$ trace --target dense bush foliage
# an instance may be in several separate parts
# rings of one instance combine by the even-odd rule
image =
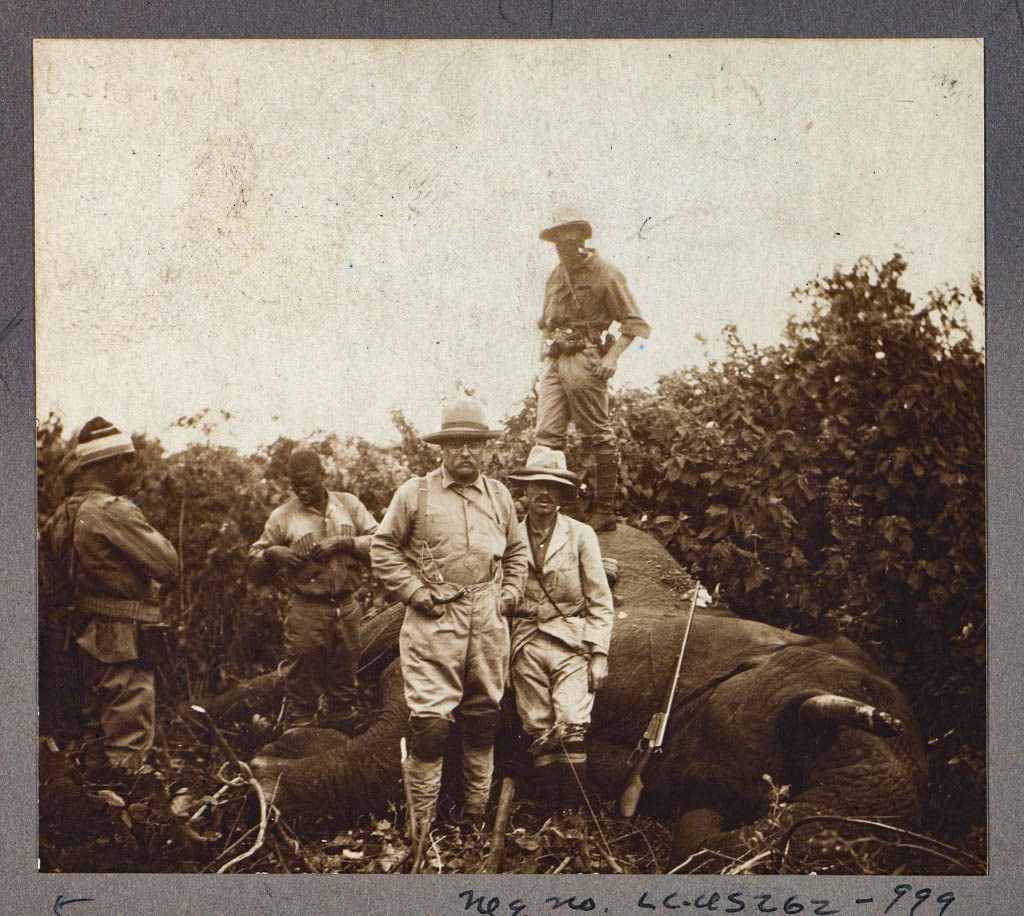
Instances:
[[[911,696],[930,745],[938,798],[931,821],[949,839],[981,841],[984,822],[985,670],[984,359],[966,328],[962,311],[971,297],[981,305],[981,290],[942,289],[917,304],[899,284],[906,265],[898,255],[882,265],[864,260],[798,291],[808,317],[791,320],[780,343],[768,349],[745,345],[733,327],[725,330],[726,358],[662,378],[654,390],[626,391],[613,402],[620,442],[620,511],[634,523],[654,529],[674,554],[743,615],[815,635],[842,633],[867,648]],[[275,666],[280,642],[280,599],[245,576],[245,554],[272,508],[286,497],[285,460],[296,443],[283,438],[250,457],[206,442],[166,456],[156,441],[138,439],[142,470],[137,500],[155,526],[173,540],[183,561],[177,587],[168,593],[166,610],[186,648],[171,683],[181,698],[203,696],[231,679]],[[437,464],[438,456],[399,413],[394,415],[399,444],[385,449],[357,438],[313,437],[333,487],[353,490],[379,518],[398,483]],[[60,498],[59,464],[68,444],[58,418],[51,416],[38,430],[40,520],[46,519]],[[524,461],[532,441],[535,399],[505,421],[507,435],[491,452],[490,471],[501,478]],[[573,438],[569,450],[570,467],[585,468],[587,457]]]
[[[623,492],[635,511],[649,514],[679,556],[721,585],[737,612],[809,632],[840,631],[889,655],[891,664],[910,648],[955,655],[941,677],[967,677],[984,659],[984,363],[959,317],[962,295],[954,290],[916,307],[898,282],[905,265],[898,257],[879,267],[862,261],[850,272],[812,283],[801,295],[811,301],[811,318],[790,322],[783,343],[770,349],[748,347],[728,328],[729,355],[725,362],[663,378],[654,392],[628,392],[617,405],[622,439]]]

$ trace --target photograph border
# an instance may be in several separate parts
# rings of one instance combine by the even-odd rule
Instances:
[[[382,4],[296,2],[285,15],[272,1],[202,8],[176,0],[147,4],[118,2],[52,3],[4,11],[2,116],[7,136],[1,214],[4,230],[0,340],[0,457],[7,484],[0,505],[0,532],[7,549],[0,571],[0,593],[8,616],[0,663],[5,739],[0,749],[4,830],[0,834],[1,900],[11,912],[263,912],[466,913],[462,891],[501,899],[501,914],[518,898],[534,914],[552,911],[547,897],[593,899],[595,913],[635,913],[642,893],[657,901],[669,894],[771,893],[777,904],[794,893],[804,902],[828,896],[842,913],[881,913],[897,883],[952,891],[958,899],[947,913],[1004,912],[1024,887],[1020,874],[1024,841],[1011,819],[1020,806],[1024,731],[1019,700],[1021,651],[1015,611],[1024,604],[1019,559],[1024,553],[1021,505],[1024,483],[1020,402],[1024,392],[1021,292],[1024,288],[1024,188],[1020,179],[1024,146],[1024,21],[1019,0],[959,4],[956,0],[911,4],[864,2],[842,9],[803,0],[773,3],[767,16],[760,4],[562,0],[436,0]],[[634,876],[316,876],[256,875],[217,877],[186,875],[39,874],[36,870],[38,817],[37,796],[36,630],[35,445],[32,67],[33,38],[831,38],[979,38],[985,47],[986,239],[986,389],[989,691],[989,876],[981,878]],[[879,905],[857,904],[870,897]]]

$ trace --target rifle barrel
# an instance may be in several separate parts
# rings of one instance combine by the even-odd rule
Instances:
[[[682,665],[695,612],[696,604],[700,586],[698,584],[694,589],[688,614],[688,618],[672,681],[670,682],[664,703],[661,710],[664,716],[663,720],[660,726],[660,733],[658,737],[658,747],[662,743],[680,674]]]

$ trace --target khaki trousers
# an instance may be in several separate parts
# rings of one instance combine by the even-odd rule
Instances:
[[[500,585],[489,582],[471,587],[466,597],[445,606],[443,614],[437,619],[408,607],[400,635],[400,650],[406,700],[412,717],[435,717],[453,720],[456,709],[462,717],[497,713],[507,678],[510,643],[508,626],[499,609]],[[489,796],[493,774],[493,747],[471,747],[464,741],[462,745],[462,777],[464,801],[467,808],[482,809]],[[421,822],[429,824],[433,818],[439,791],[442,761],[422,761],[411,754],[408,775],[417,816]]]
[[[358,603],[351,597],[340,602],[322,601],[293,595],[290,601],[284,628],[284,681],[285,691],[296,713],[315,715],[321,695],[327,711],[346,713],[356,705],[358,696],[357,670],[360,652],[359,622],[361,614]]]
[[[616,440],[610,423],[607,382],[594,375],[601,358],[599,350],[594,347],[571,354],[565,354],[547,361],[547,367],[538,384],[538,400],[535,439],[537,443],[558,450],[565,450],[567,430],[570,420],[575,424],[577,433],[595,449],[602,444],[613,448]]]
[[[588,676],[589,656],[544,633],[538,631],[517,652],[511,667],[511,680],[516,696],[516,703],[524,731],[532,739],[556,739],[571,734],[582,734],[589,724],[595,696],[590,690]]]
[[[507,624],[499,609],[500,586],[491,582],[471,587],[464,598],[445,606],[439,619],[407,607],[399,641],[406,702],[413,717],[436,716],[452,721],[457,707],[464,717],[496,712],[499,708],[508,673],[509,633]]]

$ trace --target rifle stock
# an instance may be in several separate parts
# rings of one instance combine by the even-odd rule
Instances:
[[[622,817],[627,818],[632,817],[636,810],[643,787],[642,774],[653,753],[655,747],[649,743],[641,754],[631,771],[625,788],[619,800],[619,812]]]

